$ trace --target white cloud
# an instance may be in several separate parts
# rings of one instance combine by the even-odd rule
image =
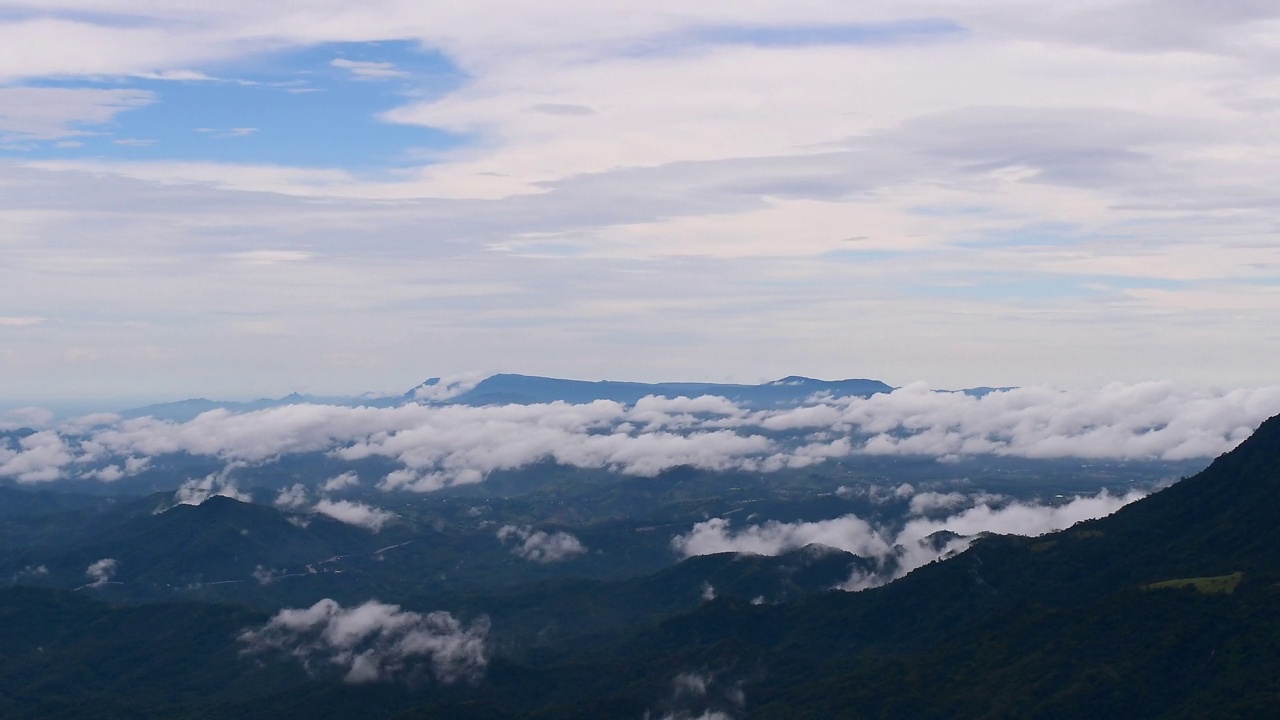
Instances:
[[[704,601],[710,601],[715,599],[717,595],[715,588],[709,583],[704,582],[702,592],[702,597]]]
[[[0,87],[0,141],[31,140],[54,140],[91,133],[87,128],[105,123],[121,112],[150,104],[156,99],[151,92],[130,89],[62,88],[38,87]]]
[[[378,456],[402,465],[379,481],[380,489],[428,492],[453,485],[483,482],[489,473],[549,461],[580,468],[602,468],[638,476],[652,476],[681,464],[709,470],[740,469],[769,472],[858,455],[919,455],[944,460],[985,455],[1037,458],[1104,458],[1171,461],[1214,456],[1232,449],[1266,418],[1280,410],[1280,387],[1222,391],[1183,390],[1170,383],[1144,383],[1071,391],[1035,387],[993,392],[980,396],[931,391],[921,383],[869,397],[825,398],[795,409],[749,411],[723,398],[644,398],[633,406],[612,402],[471,406],[410,404],[388,408],[297,404],[244,413],[215,410],[183,423],[146,418],[122,419],[107,415],[0,444],[0,474],[26,482],[58,479],[71,462],[104,462],[106,467],[94,476],[104,480],[143,471],[154,456],[183,452],[222,459],[229,464],[269,463],[289,454],[324,452],[351,463]],[[193,498],[227,487],[225,494],[240,496],[224,474],[187,483]],[[948,498],[925,495],[914,499],[918,512],[929,513]],[[359,515],[359,508],[330,502],[326,507],[346,517]],[[359,481],[352,473],[325,482],[335,489]],[[905,483],[890,494],[905,499],[917,494]],[[378,513],[369,511],[362,522],[373,523]]]
[[[475,373],[449,377],[433,378],[414,388],[413,393],[414,399],[421,401],[444,401],[458,396],[472,389],[484,378],[479,375]]]
[[[1090,457],[1179,459],[1214,456],[1232,448],[1250,434],[1261,421],[1280,410],[1280,387],[1223,392],[1185,391],[1168,382],[1113,384],[1089,391],[1063,391],[1039,387],[1022,388],[972,397],[964,394],[931,392],[925,384],[912,384],[888,394],[831,401],[840,410],[830,427],[855,429],[871,436],[860,450],[872,454],[912,454],[937,456],[993,454],[1026,457]],[[792,420],[804,409],[774,416],[798,428],[811,421]]]
[[[125,459],[124,469],[125,475],[133,475],[141,472],[147,469],[150,465],[151,459],[147,457],[129,457]]]
[[[672,548],[685,557],[726,552],[739,552],[774,556],[817,543],[877,561],[879,570],[868,574],[856,573],[842,587],[847,590],[860,590],[888,582],[932,561],[965,549],[973,538],[982,533],[1034,536],[1067,528],[1078,522],[1111,514],[1125,505],[1142,498],[1144,493],[1132,492],[1121,497],[1105,491],[1093,496],[1079,496],[1061,504],[1041,504],[1018,502],[999,503],[984,495],[965,498],[973,506],[941,519],[911,518],[897,530],[874,527],[855,515],[814,522],[783,523],[775,521],[734,530],[726,518],[715,518],[695,524],[689,533],[673,537]],[[930,537],[945,530],[960,536],[936,541]],[[929,493],[919,505],[937,507],[935,494]]]
[[[115,482],[125,477],[125,474],[121,467],[113,464],[84,474],[82,477],[89,479],[95,479],[104,482]]]
[[[86,569],[85,574],[90,581],[89,587],[100,587],[110,582],[117,572],[119,565],[117,560],[110,558],[104,558],[90,564]]]
[[[338,57],[330,62],[331,66],[349,71],[354,76],[361,79],[380,79],[405,77],[409,74],[396,68],[392,62],[358,61]]]
[[[85,473],[80,477],[88,479],[94,479],[104,482],[115,482],[126,477],[131,477],[150,468],[150,458],[144,457],[128,457],[120,464],[113,464]],[[93,452],[88,452],[78,460],[83,461],[91,459]],[[80,449],[85,449],[83,444]]]
[[[274,505],[282,510],[322,514],[344,523],[361,527],[376,533],[397,516],[395,513],[374,507],[364,503],[345,500],[333,500],[324,496],[312,505],[307,486],[300,483],[295,483],[281,490],[274,501]],[[345,473],[325,483],[321,488],[327,492],[332,486],[340,488],[349,485],[354,477],[355,473]]]
[[[344,672],[344,680],[349,683],[383,682],[412,676],[420,669],[429,670],[439,682],[475,681],[483,674],[488,661],[485,645],[489,623],[484,617],[466,628],[448,612],[417,613],[372,600],[347,609],[330,599],[324,599],[309,608],[281,610],[262,627],[245,631],[239,638],[246,646],[246,653],[280,652],[295,658],[310,670],[332,665]]]
[[[325,515],[345,523],[362,527],[375,532],[380,531],[385,525],[396,517],[395,513],[381,509],[362,503],[345,500],[331,500],[327,498],[322,498],[313,506],[312,511]]]
[[[587,548],[573,535],[565,532],[548,533],[544,531],[535,531],[530,527],[504,525],[497,533],[498,540],[505,542],[509,539],[515,539],[517,543],[512,552],[519,557],[535,562],[546,564],[560,562],[586,552]]]
[[[677,697],[684,695],[699,697],[705,696],[712,678],[706,675],[695,673],[680,673],[673,681],[673,694]]]
[[[63,476],[63,468],[74,461],[71,449],[56,431],[44,430],[18,439],[16,451],[0,444],[0,477],[13,477],[20,483],[34,483],[55,481]]]
[[[920,518],[909,520],[896,538],[896,542],[902,543],[924,539],[934,533],[944,530],[970,537],[985,532],[1031,536],[1035,536],[1067,528],[1081,521],[1109,515],[1124,506],[1144,497],[1145,493],[1135,491],[1122,495],[1114,495],[1104,490],[1097,495],[1076,497],[1062,505],[1048,505],[1014,502],[999,506],[982,503],[946,518],[935,520]]]
[[[754,525],[736,532],[730,529],[730,521],[724,518],[713,518],[696,524],[688,534],[674,537],[671,545],[685,557],[728,552],[738,552],[772,556],[813,544],[818,544],[836,548],[867,558],[881,558],[889,556],[892,551],[892,544],[866,522],[852,514],[839,518],[814,522],[786,523],[771,521],[763,525]]]
[[[287,510],[296,510],[304,508],[309,504],[309,500],[307,487],[300,483],[294,483],[293,485],[280,491],[273,503],[276,507]]]
[[[243,502],[251,502],[251,498],[247,493],[241,492],[235,482],[230,476],[232,472],[241,466],[233,463],[219,472],[208,475],[203,478],[194,478],[184,482],[174,494],[174,502],[178,505],[200,505],[210,498],[219,496],[231,498]]]
[[[359,486],[360,482],[358,474],[354,472],[350,471],[338,475],[328,480],[322,485],[322,489],[326,492],[335,492],[352,487]]]
[[[943,493],[933,492],[923,492],[912,496],[909,507],[911,515],[925,515],[942,510],[950,510],[964,503],[967,498],[963,494],[956,492]]]

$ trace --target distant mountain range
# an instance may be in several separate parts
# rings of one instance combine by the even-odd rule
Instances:
[[[264,398],[245,402],[224,401],[196,398],[129,409],[120,414],[128,418],[148,416],[166,420],[185,421],[211,410],[221,409],[238,413],[294,404],[307,403],[347,406],[392,407],[410,402],[479,406],[502,404],[539,404],[559,401],[576,404],[604,400],[633,404],[645,396],[678,397],[719,396],[753,409],[796,406],[816,396],[841,397],[863,397],[894,391],[894,387],[875,379],[849,379],[829,381],[797,376],[791,376],[758,385],[680,382],[648,383],[613,381],[586,381],[514,374],[496,374],[471,385],[443,386],[440,378],[432,378],[400,395],[319,396],[294,393],[277,399]],[[980,387],[956,391],[975,396],[1009,388]]]
[[[576,404],[604,400],[633,404],[645,396],[678,397],[719,396],[751,407],[763,407],[799,404],[808,398],[820,394],[835,396],[864,396],[893,391],[892,387],[878,380],[858,379],[827,381],[795,376],[757,385],[673,382],[665,383],[648,383],[605,381],[594,382],[512,374],[498,374],[482,380],[473,387],[450,399],[453,403],[473,405],[508,404],[530,404],[560,401]],[[406,400],[421,395],[420,390],[438,384],[439,379],[431,379],[407,393]]]

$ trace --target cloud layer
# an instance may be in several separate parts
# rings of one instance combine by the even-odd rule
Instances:
[[[489,473],[549,461],[580,468],[603,468],[646,477],[682,464],[710,470],[739,469],[773,471],[857,455],[916,455],[942,459],[988,455],[1033,458],[1098,458],[1172,460],[1211,457],[1233,448],[1266,418],[1280,411],[1280,387],[1218,392],[1183,390],[1168,382],[1131,385],[1114,384],[1090,391],[1067,391],[1033,387],[991,392],[979,396],[933,391],[920,383],[867,398],[814,398],[799,408],[754,411],[718,397],[674,398],[647,397],[630,406],[610,401],[472,407],[407,404],[393,409],[300,404],[238,414],[216,409],[184,423],[145,418],[98,417],[93,423],[74,423],[12,439],[0,438],[0,476],[31,484],[74,476],[109,481],[147,470],[151,458],[179,452],[221,459],[232,469],[241,465],[268,463],[291,454],[322,452],[352,463],[377,456],[401,465],[377,482],[382,490],[431,491],[452,485],[481,482]],[[212,493],[238,495],[226,472],[188,482],[182,492],[196,502]],[[326,500],[326,513],[355,519],[359,507]],[[333,492],[360,480],[350,473],[327,481]],[[378,513],[365,513],[367,523],[375,523]]]
[[[1080,521],[1106,516],[1127,504],[1142,498],[1145,494],[1133,492],[1120,496],[1105,491],[1093,496],[1080,496],[1059,504],[1009,502],[987,496],[959,497],[945,506],[968,505],[965,510],[937,518],[913,517],[897,528],[876,528],[855,515],[813,522],[784,523],[775,521],[734,530],[726,518],[714,518],[696,524],[689,532],[672,538],[672,548],[685,557],[726,552],[748,553],[774,556],[814,544],[837,548],[879,562],[875,573],[853,575],[843,586],[846,590],[860,590],[888,582],[932,561],[965,549],[973,538],[983,533],[1033,536],[1064,529]],[[914,515],[924,508],[939,509],[937,493],[921,493],[912,497],[911,507]]]
[[[488,657],[485,645],[488,629],[487,619],[482,618],[466,628],[448,612],[417,613],[372,600],[347,609],[330,599],[324,599],[308,608],[281,610],[262,627],[245,631],[239,637],[248,654],[281,653],[297,660],[310,670],[319,671],[329,667],[338,668],[347,683],[383,682],[414,677],[426,671],[443,683],[478,680],[487,666]]]

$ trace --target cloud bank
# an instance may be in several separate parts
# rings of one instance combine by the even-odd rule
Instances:
[[[214,457],[233,465],[268,463],[291,454],[325,452],[344,461],[387,458],[402,466],[378,480],[381,490],[431,491],[454,485],[481,482],[489,473],[546,461],[648,477],[681,464],[709,470],[778,471],[856,455],[908,455],[950,459],[984,455],[1031,458],[1084,458],[1173,461],[1214,456],[1232,449],[1268,417],[1280,411],[1280,387],[1219,392],[1186,390],[1161,382],[1072,391],[1035,387],[990,392],[980,396],[932,390],[920,383],[870,397],[814,398],[797,408],[753,410],[719,397],[677,398],[647,397],[630,406],[611,401],[481,406],[407,404],[383,408],[299,404],[241,413],[215,409],[186,422],[112,418],[0,440],[0,476],[31,484],[72,476],[108,481],[147,469],[148,458],[179,452]],[[224,476],[195,481],[185,491],[194,499],[210,492],[235,493]],[[335,491],[359,481],[348,473],[327,481]],[[354,518],[353,508],[333,502],[325,507]]]
[[[844,584],[844,589],[858,590],[886,583],[932,561],[966,549],[973,538],[983,533],[1035,536],[1069,527],[1080,521],[1106,516],[1146,495],[1136,492],[1116,496],[1104,490],[1095,496],[1079,496],[1061,504],[1005,502],[984,494],[938,504],[937,493],[920,493],[911,499],[912,513],[926,507],[932,510],[970,503],[969,508],[942,518],[912,517],[900,528],[876,528],[855,515],[813,522],[784,523],[775,521],[734,530],[726,518],[714,518],[695,524],[690,532],[672,538],[672,548],[684,557],[730,552],[775,556],[813,544],[825,545],[877,561],[879,570],[870,574],[857,574]]]
[[[488,657],[485,645],[488,629],[488,620],[482,617],[466,628],[448,612],[417,613],[372,600],[347,609],[330,599],[324,599],[307,608],[281,610],[262,627],[244,631],[239,637],[246,654],[279,653],[298,660],[311,672],[332,666],[342,672],[344,681],[355,684],[413,678],[425,671],[442,683],[479,680],[487,665]]]

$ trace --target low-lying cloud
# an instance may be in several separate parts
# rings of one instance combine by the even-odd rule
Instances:
[[[736,713],[741,713],[746,705],[742,681],[727,683],[715,673],[705,672],[681,672],[673,679],[670,697],[661,704],[667,707],[657,711],[651,710],[642,715],[645,720],[734,720]]]
[[[363,527],[373,532],[378,532],[389,522],[395,518],[396,514],[367,504],[346,500],[333,500],[326,498],[322,498],[312,507],[312,511],[340,521],[347,524]]]
[[[416,613],[374,600],[346,609],[332,599],[324,599],[307,608],[281,610],[262,627],[244,631],[239,637],[247,654],[279,653],[298,660],[310,671],[319,672],[332,667],[343,673],[344,681],[352,684],[410,679],[427,672],[443,683],[479,680],[487,666],[488,657],[485,645],[489,626],[487,618],[481,618],[466,627],[448,612]]]
[[[323,484],[322,489],[326,492],[337,492],[346,489],[359,486],[360,482],[358,474],[354,472],[347,472],[338,475],[328,480]]]
[[[506,525],[499,529],[496,537],[503,542],[513,539],[516,543],[511,552],[522,558],[535,562],[546,564],[560,562],[587,552],[587,548],[573,535],[565,532],[548,533],[544,531],[536,531],[529,527]]]
[[[787,523],[772,521],[735,530],[726,518],[714,518],[695,524],[689,532],[672,538],[672,548],[684,557],[730,552],[775,556],[813,544],[829,546],[877,561],[878,571],[868,575],[855,575],[844,585],[844,589],[859,590],[893,580],[932,561],[966,549],[974,537],[986,533],[1034,536],[1067,528],[1081,521],[1106,516],[1145,495],[1139,491],[1117,496],[1104,490],[1096,495],[1076,497],[1060,504],[1009,502],[985,494],[954,500],[946,495],[947,505],[937,504],[937,493],[921,493],[912,498],[912,511],[926,505],[933,510],[969,503],[970,507],[942,518],[911,517],[900,528],[877,528],[853,514],[822,521]],[[923,495],[927,502],[914,502]]]
[[[93,479],[105,482],[114,482],[137,474],[149,468],[151,460],[150,458],[140,458],[130,457],[124,459],[122,463],[111,464],[101,468],[84,473],[81,477],[88,479]]]
[[[0,476],[30,483],[77,476],[109,481],[145,470],[149,458],[178,452],[211,457],[230,463],[262,464],[298,453],[324,452],[351,463],[379,457],[400,465],[377,481],[380,489],[425,492],[484,480],[490,473],[546,461],[648,477],[681,464],[709,470],[777,471],[857,455],[917,455],[946,460],[971,456],[1066,457],[1172,461],[1214,456],[1235,447],[1269,416],[1280,411],[1280,387],[1218,392],[1180,390],[1169,382],[1108,386],[1090,391],[1065,391],[1032,387],[993,392],[980,396],[934,391],[920,383],[870,397],[814,398],[800,407],[771,410],[750,409],[720,397],[675,398],[645,397],[632,406],[610,401],[479,407],[414,403],[388,408],[299,404],[241,413],[213,409],[187,422],[99,417],[94,423],[70,424],[18,438],[0,438]],[[359,481],[355,475],[340,475],[326,482],[335,491]],[[72,466],[93,462],[99,469],[76,473]]]
[[[17,439],[16,447],[0,445],[0,477],[11,477],[24,484],[46,482],[59,479],[63,474],[63,469],[74,461],[72,449],[56,431],[45,430]]]
[[[219,472],[208,475],[203,478],[191,479],[183,483],[174,494],[174,504],[179,505],[200,505],[212,497],[222,496],[231,498],[242,502],[251,502],[251,497],[246,493],[240,491],[235,482],[230,476],[232,472],[243,464],[231,464]]]
[[[275,506],[284,510],[322,514],[344,523],[365,528],[376,533],[397,517],[395,513],[363,503],[349,500],[334,500],[328,497],[322,497],[313,504],[307,486],[296,483],[280,491],[274,502]],[[355,474],[348,473],[326,483],[322,489],[327,489],[336,481],[342,481],[345,485],[345,479]]]
[[[110,558],[103,558],[91,564],[86,568],[85,575],[90,581],[87,587],[100,587],[110,582],[115,575],[119,567],[119,563],[116,559]]]

